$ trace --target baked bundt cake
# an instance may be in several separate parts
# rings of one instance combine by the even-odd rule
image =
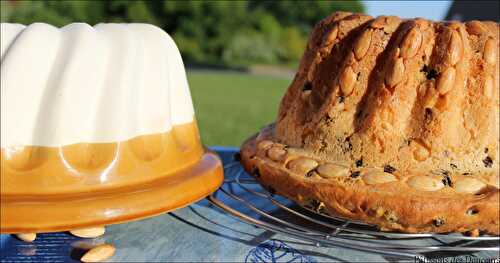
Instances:
[[[276,123],[269,125],[244,143],[241,150],[242,165],[266,187],[301,204],[329,214],[374,224],[385,230],[408,232],[461,232],[499,234],[499,60],[498,53],[499,25],[495,22],[433,22],[419,18],[407,20],[392,16],[371,17],[366,15],[340,12],[332,14],[315,26],[297,72],[281,103]]]

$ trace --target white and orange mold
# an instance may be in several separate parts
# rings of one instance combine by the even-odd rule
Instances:
[[[222,166],[217,156],[205,150],[201,144],[182,58],[175,44],[168,34],[155,26],[144,24],[99,24],[93,27],[83,23],[76,23],[60,28],[38,22],[29,26],[1,23],[1,232],[9,233],[54,231],[121,222],[153,215],[184,206],[205,196],[215,190],[222,183]]]

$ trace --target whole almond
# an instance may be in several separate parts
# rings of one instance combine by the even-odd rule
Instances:
[[[394,87],[396,85],[400,82],[401,82],[404,76],[405,66],[404,68],[404,63],[402,58],[396,58],[393,64],[386,72],[385,79],[386,84],[390,87]]]
[[[387,24],[387,20],[386,22],[387,17],[383,16],[380,16],[376,18],[370,23],[370,27],[376,29],[383,29]]]
[[[358,60],[362,59],[366,54],[370,46],[372,37],[372,31],[369,29],[363,32],[356,42],[353,50],[355,55],[355,58]]]
[[[400,17],[394,16],[379,16],[373,20],[370,24],[370,27],[374,29],[380,29],[387,33],[391,33],[395,31],[401,21]]]
[[[427,176],[414,176],[410,178],[409,178],[407,182],[409,186],[418,190],[425,191],[436,191],[442,189],[444,186],[443,182],[440,179]]]
[[[497,58],[497,51],[496,42],[494,39],[490,38],[485,42],[484,47],[483,57],[486,62],[487,63],[491,65],[495,65]]]
[[[263,140],[258,143],[258,148],[261,149],[266,149],[273,145],[273,142],[268,140]]]
[[[297,173],[301,174],[305,174],[314,169],[318,166],[318,162],[312,159],[302,157],[291,161],[287,164],[287,167],[294,172]]]
[[[475,21],[471,21],[466,24],[467,26],[467,30],[469,34],[476,35],[480,35],[485,31],[484,27],[480,21],[474,20]]]
[[[105,231],[105,227],[91,227],[93,228],[89,228],[75,229],[70,231],[71,234],[78,237],[87,238],[93,238],[98,237],[104,235]]]
[[[267,150],[267,155],[271,160],[276,161],[282,161],[286,156],[287,152],[281,147],[274,146],[274,147],[269,148],[268,152]]]
[[[356,75],[353,70],[352,67],[348,66],[350,67],[345,68],[341,75],[339,80],[340,88],[342,92],[345,96],[347,96],[351,94],[353,90],[354,84],[356,80]]]
[[[493,96],[494,86],[494,81],[492,76],[486,76],[484,85],[483,89],[483,93],[486,97],[490,98]]]
[[[337,37],[338,29],[337,25],[336,27],[335,25],[325,36],[323,41],[323,45],[326,46],[333,44],[333,43]]]
[[[84,254],[81,259],[82,262],[101,262],[111,257],[115,252],[115,247],[111,245],[107,244],[101,244],[91,249]]]
[[[18,233],[20,234],[16,234],[16,237],[23,241],[28,242],[33,242],[36,238],[36,233]]]
[[[420,31],[417,27],[413,27],[406,35],[400,46],[401,48],[401,56],[406,59],[414,57],[417,53],[420,48],[422,41],[422,35]]]
[[[393,175],[389,173],[384,172],[375,170],[373,170],[366,172],[362,177],[363,181],[367,184],[370,185],[386,183],[390,182],[397,181],[396,177]]]
[[[454,183],[453,187],[457,192],[462,193],[469,193],[474,194],[478,192],[483,189],[486,185],[485,183],[477,179],[473,178],[464,178],[460,180],[459,180]]]
[[[490,176],[489,181],[488,179],[488,184],[497,188],[497,189],[500,188],[499,184],[500,182],[500,178],[499,174],[494,175],[496,176]]]
[[[455,84],[456,72],[455,68],[451,67],[449,67],[442,73],[438,80],[437,84],[437,88],[440,94],[443,95],[447,93],[453,88]]]
[[[326,163],[328,164],[323,164],[319,166],[318,166],[316,170],[321,177],[326,178],[343,177],[343,176],[347,177],[349,174],[349,168],[345,166],[334,164]]]
[[[458,62],[462,57],[463,49],[463,45],[462,40],[460,35],[457,31],[453,30],[452,31],[448,47],[449,61],[450,65],[454,65],[458,63]]]

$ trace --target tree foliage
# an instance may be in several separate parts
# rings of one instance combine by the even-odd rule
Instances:
[[[338,10],[362,12],[364,6],[358,1],[267,1],[259,0],[249,1],[245,0],[233,1],[201,1],[197,0],[171,1],[116,0],[112,1],[68,1],[35,0],[31,1],[2,1],[1,21],[29,24],[35,22],[46,22],[60,27],[72,22],[85,22],[91,24],[106,22],[134,22],[155,24],[161,27],[173,36],[187,63],[236,65],[293,63],[299,59],[303,51],[311,27],[321,19]]]

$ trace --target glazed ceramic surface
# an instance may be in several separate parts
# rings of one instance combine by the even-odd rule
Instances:
[[[168,34],[155,26],[142,24],[99,24],[93,27],[80,22],[60,28],[38,22],[29,26],[1,23],[1,32],[1,222],[0,232],[5,233],[58,231],[88,226],[111,224],[154,215],[187,205],[214,191],[222,182],[222,164],[215,154],[206,151],[201,144],[182,59],[176,46]]]

